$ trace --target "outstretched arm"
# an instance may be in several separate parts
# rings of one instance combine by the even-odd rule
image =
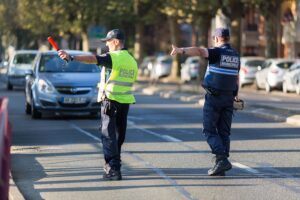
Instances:
[[[84,63],[89,64],[97,64],[97,61],[96,56],[92,55],[76,55],[78,56],[73,56],[73,60]],[[60,50],[59,49],[58,54],[60,57],[61,58],[69,61],[71,60],[71,56],[66,52],[64,50]]]
[[[172,50],[170,54],[172,56],[177,55],[175,54],[179,54],[191,56],[200,56],[206,58],[208,57],[208,50],[206,48],[198,47],[190,47],[180,48],[173,45],[172,46]]]

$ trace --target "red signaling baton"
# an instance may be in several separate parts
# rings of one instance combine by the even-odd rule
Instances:
[[[59,51],[60,50],[58,46],[52,38],[50,35],[48,38],[49,43],[53,46],[56,51]]]

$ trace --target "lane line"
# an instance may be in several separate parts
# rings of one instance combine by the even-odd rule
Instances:
[[[156,173],[165,180],[173,187],[182,195],[188,200],[194,200],[189,192],[188,192],[182,187],[173,179],[169,177],[160,169],[152,165],[148,162],[144,160],[140,157],[134,154],[124,151],[123,153],[141,162],[147,167],[149,168]],[[71,123],[71,127],[91,138],[97,141],[98,142],[100,142],[100,146],[102,147],[101,140],[102,139],[100,139],[89,132],[86,131],[82,129],[76,125]],[[170,138],[166,137],[166,138],[162,137],[160,138],[164,138],[166,140],[173,140],[177,138],[172,138],[170,135]],[[128,122],[133,126],[135,126],[133,122]],[[155,132],[150,131],[149,130],[149,134],[151,132],[151,134]],[[154,135],[157,135],[161,136],[159,134],[155,133]]]
[[[141,128],[136,125],[135,124],[135,123],[129,120],[128,121],[128,125],[129,123],[132,127],[141,131],[152,135],[160,138],[166,140],[164,141],[173,142],[182,142],[182,140],[176,138],[168,135],[162,135],[155,132],[151,131],[147,129]]]
[[[242,169],[254,174],[259,174],[259,171],[256,170],[250,167],[237,162],[232,162],[232,166],[233,165],[238,168]]]
[[[177,142],[182,144],[179,144],[189,149],[194,151],[198,151],[198,150],[186,144],[181,140],[174,137],[173,137],[166,135],[162,135],[152,131],[148,130],[147,129],[138,127],[134,122],[130,121],[129,120],[129,124],[134,128],[157,137],[164,139],[165,141],[172,142]],[[236,167],[238,168],[246,171],[256,175],[260,173],[260,172],[250,167],[243,164],[236,162],[231,163]]]

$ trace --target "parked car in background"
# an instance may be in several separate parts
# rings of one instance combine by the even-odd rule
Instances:
[[[298,61],[292,65],[287,71],[283,77],[283,80],[282,89],[284,93],[293,92],[295,92],[298,84],[300,83],[300,61]]]
[[[6,75],[7,73],[8,61],[4,60],[0,63],[0,74],[2,75]]]
[[[17,86],[24,87],[25,83],[25,75],[28,70],[30,70],[33,61],[38,51],[32,50],[18,50],[20,51],[16,51],[9,63],[7,71],[7,88],[8,90],[12,90],[14,86]]]
[[[298,84],[296,86],[296,94],[300,95],[300,82],[298,82]]]
[[[195,79],[199,76],[200,64],[200,57],[198,56],[194,56],[192,57],[188,57],[185,62],[181,64],[181,79],[184,83],[185,82]]]
[[[97,98],[98,90],[97,85],[100,81],[100,68],[94,64],[85,64],[74,61],[67,62],[59,58],[56,51],[39,52],[33,64],[33,68],[26,77],[25,96],[25,110],[27,114],[31,114],[32,118],[41,118],[43,113],[47,112],[54,113],[86,112],[96,117],[100,111],[100,103],[97,103]],[[80,51],[66,51],[71,55],[85,55],[90,54]]]
[[[255,75],[259,68],[261,68],[265,60],[265,58],[261,57],[241,57],[240,71],[239,74],[239,81],[240,87],[244,87],[242,86],[249,84],[253,84],[255,80]]]
[[[155,80],[160,78],[169,76],[171,74],[172,62],[172,57],[168,55],[163,55],[165,56],[158,56],[155,60],[152,69],[151,74],[151,78]]]
[[[146,76],[150,76],[151,71],[155,60],[155,57],[153,56],[146,56],[143,60],[139,67],[139,75]]]
[[[275,58],[274,59],[270,59],[266,60],[262,68],[264,69],[259,70],[256,74],[256,85],[257,89],[264,89],[268,92],[269,92],[273,89],[282,87],[283,77],[285,73],[289,68],[296,60],[291,59]]]

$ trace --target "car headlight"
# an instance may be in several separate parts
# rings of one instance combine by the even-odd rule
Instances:
[[[39,79],[38,84],[38,89],[40,92],[47,93],[49,94],[54,93],[55,90],[51,83],[48,82],[42,79]]]

